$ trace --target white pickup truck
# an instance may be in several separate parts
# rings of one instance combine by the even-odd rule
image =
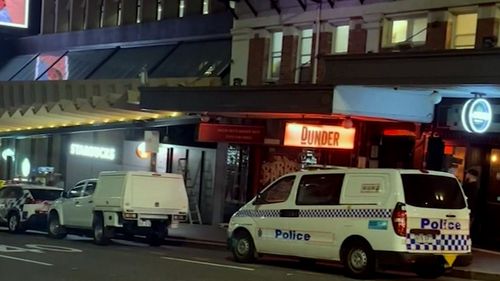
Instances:
[[[48,225],[49,235],[54,238],[64,238],[68,232],[75,233],[92,233],[95,243],[102,245],[107,244],[112,237],[118,232],[127,236],[140,235],[146,235],[151,245],[160,245],[167,234],[169,226],[176,227],[180,221],[185,220],[188,212],[188,199],[182,176],[177,174],[142,172],[102,172],[97,180],[93,179],[81,181],[72,189],[64,193],[63,197],[55,202],[49,212]]]

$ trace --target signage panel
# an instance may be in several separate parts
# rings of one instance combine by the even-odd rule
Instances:
[[[0,26],[5,26],[21,28],[28,28],[29,12],[29,0],[2,0],[0,3]]]
[[[339,126],[316,125],[293,123],[287,123],[285,131],[284,144],[286,146],[308,147],[319,148],[354,149],[355,132],[355,128],[346,128]]]
[[[233,125],[220,124],[200,123],[199,127],[198,136],[198,141],[203,142],[224,142],[237,143],[260,144],[264,143],[264,137],[265,133],[263,127],[255,126]]]
[[[486,132],[489,128],[492,122],[493,116],[491,105],[489,103],[486,99],[477,98],[468,100],[464,105],[462,109],[461,118],[462,124],[464,128],[467,132],[482,133]]]
[[[80,156],[99,159],[110,160],[115,160],[116,156],[116,152],[114,148],[101,147],[79,144],[74,143],[70,145],[70,154]]]

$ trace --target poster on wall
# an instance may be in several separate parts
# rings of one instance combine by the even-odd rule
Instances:
[[[69,71],[68,70],[68,57],[64,55],[61,59],[60,56],[48,55],[39,55],[36,59],[35,75],[34,79],[45,81],[60,80],[68,80]]]
[[[13,27],[20,28],[28,28],[29,12],[29,0],[0,0],[0,27],[3,26]]]

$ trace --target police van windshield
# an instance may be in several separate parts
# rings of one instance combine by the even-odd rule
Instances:
[[[451,177],[431,175],[411,174],[401,174],[404,188],[406,204],[417,207],[444,209],[462,209],[466,207],[465,201],[459,184],[457,180]]]

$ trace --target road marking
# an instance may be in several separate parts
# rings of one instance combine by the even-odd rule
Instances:
[[[53,266],[53,264],[45,263],[46,262],[41,262],[33,260],[19,258],[10,256],[0,255],[0,258],[2,258],[14,260],[20,261],[28,263],[38,264],[39,265],[49,266]]]
[[[243,267],[227,265],[213,263],[207,262],[197,261],[184,259],[168,257],[160,257],[163,259],[177,261],[191,263],[205,265],[219,267],[235,269],[242,270],[250,271],[254,271],[255,269],[253,268]]]

